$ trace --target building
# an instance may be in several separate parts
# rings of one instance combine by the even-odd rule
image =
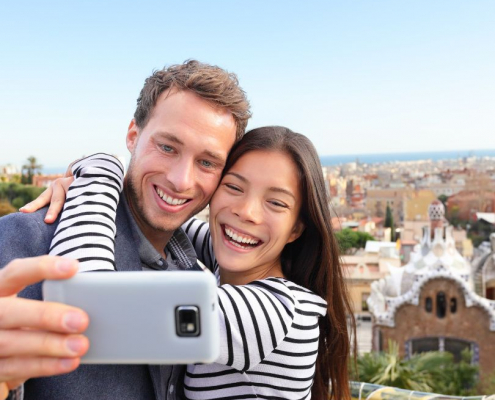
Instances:
[[[52,182],[59,178],[65,177],[64,176],[64,174],[53,174],[49,175],[34,175],[33,178],[32,185],[38,187],[46,187],[50,186]]]
[[[495,301],[480,295],[475,291],[474,276],[470,263],[456,250],[452,226],[444,227],[444,206],[439,202],[431,205],[429,213],[431,226],[425,227],[423,237],[411,255],[409,263],[401,268],[391,268],[390,274],[371,285],[371,294],[368,300],[368,306],[373,318],[373,350],[381,350],[388,346],[388,340],[397,341],[402,356],[410,356],[415,353],[436,350],[452,352],[455,360],[459,360],[463,349],[472,350],[472,362],[479,364],[481,376],[495,370]],[[486,272],[488,288],[492,287],[493,261],[486,262],[489,256],[481,266]]]
[[[404,203],[406,196],[411,193],[411,189],[398,188],[396,189],[368,189],[366,195],[366,210],[369,216],[384,218],[386,214],[386,209],[388,205],[391,208],[395,224],[398,225],[404,220]]]
[[[487,213],[495,212],[495,191],[488,189],[482,189],[480,190],[464,190],[450,197],[447,202],[447,211],[450,218],[454,218],[465,221],[474,221],[476,217],[476,212]]]

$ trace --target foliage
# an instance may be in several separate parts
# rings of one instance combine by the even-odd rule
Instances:
[[[364,354],[358,358],[357,367],[358,376],[354,370],[354,377],[362,382],[367,382],[382,385],[417,391],[440,393],[448,395],[465,396],[475,394],[475,389],[478,373],[478,367],[470,364],[471,352],[467,349],[462,354],[462,360],[458,363],[454,363],[452,354],[445,352],[429,352],[416,354],[409,359],[402,358],[399,354],[399,345],[395,342],[389,340],[387,352],[378,352]]]
[[[391,228],[391,240],[394,241],[395,237],[395,227],[392,210],[388,204],[387,205],[386,210],[386,214],[385,218],[384,227],[389,228]]]
[[[447,204],[446,204],[448,200],[449,197],[447,195],[443,194],[442,194],[438,196],[438,200],[441,201],[445,208],[447,209]]]
[[[478,366],[471,364],[472,352],[468,349],[464,349],[461,354],[461,360],[457,363],[452,362],[442,367],[448,379],[438,380],[435,384],[434,388],[436,392],[449,395],[466,396],[474,395],[478,394],[475,388],[478,380]]]
[[[364,248],[368,240],[375,240],[371,235],[365,232],[354,231],[348,228],[344,228],[344,229],[336,233],[336,237],[342,254],[347,254],[352,251],[352,249]]]
[[[42,169],[42,165],[37,163],[38,162],[36,158],[37,157],[31,156],[27,158],[27,163],[22,166],[22,170],[21,183],[28,184],[32,184],[33,182],[33,176],[38,173],[39,174],[40,173]]]
[[[483,377],[479,383],[477,387],[477,392],[478,394],[482,394],[489,395],[495,393],[495,371]]]
[[[0,217],[4,216],[17,211],[10,203],[4,200],[0,200]]]
[[[0,183],[0,201],[7,201],[13,207],[17,209],[38,197],[44,190],[44,188],[40,188],[29,185],[25,185],[18,183]]]

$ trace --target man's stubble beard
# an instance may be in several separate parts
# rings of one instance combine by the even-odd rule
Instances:
[[[134,157],[132,154],[124,183],[124,194],[125,194],[131,210],[135,218],[140,220],[154,230],[169,234],[173,234],[179,227],[189,219],[204,209],[209,203],[212,196],[209,197],[206,202],[190,213],[187,218],[175,227],[169,228],[168,229],[159,225],[150,218],[146,213],[142,197],[144,196],[139,196],[138,188],[140,184],[139,182],[135,182],[135,178],[133,175]]]

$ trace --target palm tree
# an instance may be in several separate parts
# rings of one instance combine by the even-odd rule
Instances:
[[[37,163],[37,161],[36,157],[32,156],[31,156],[27,158],[28,163],[23,165],[22,168],[22,183],[27,184],[32,184],[34,175],[41,172],[42,168],[42,165]]]
[[[385,386],[389,386],[417,391],[430,392],[434,390],[435,385],[435,381],[445,378],[445,367],[452,363],[452,354],[445,352],[432,352],[417,354],[407,360],[399,356],[399,347],[396,342],[388,341],[388,351],[377,353],[367,353],[358,359],[358,363],[359,381],[373,383]]]

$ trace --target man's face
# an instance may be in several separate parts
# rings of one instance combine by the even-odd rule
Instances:
[[[130,124],[127,136],[127,146],[132,154],[129,168],[126,178],[126,191],[133,214],[140,228],[152,243],[156,240],[168,240],[177,228],[207,205],[218,183],[229,152],[235,141],[236,129],[234,119],[228,111],[217,108],[189,91],[173,91],[165,91],[158,99],[149,121],[144,128],[140,129],[136,126],[134,120]]]

